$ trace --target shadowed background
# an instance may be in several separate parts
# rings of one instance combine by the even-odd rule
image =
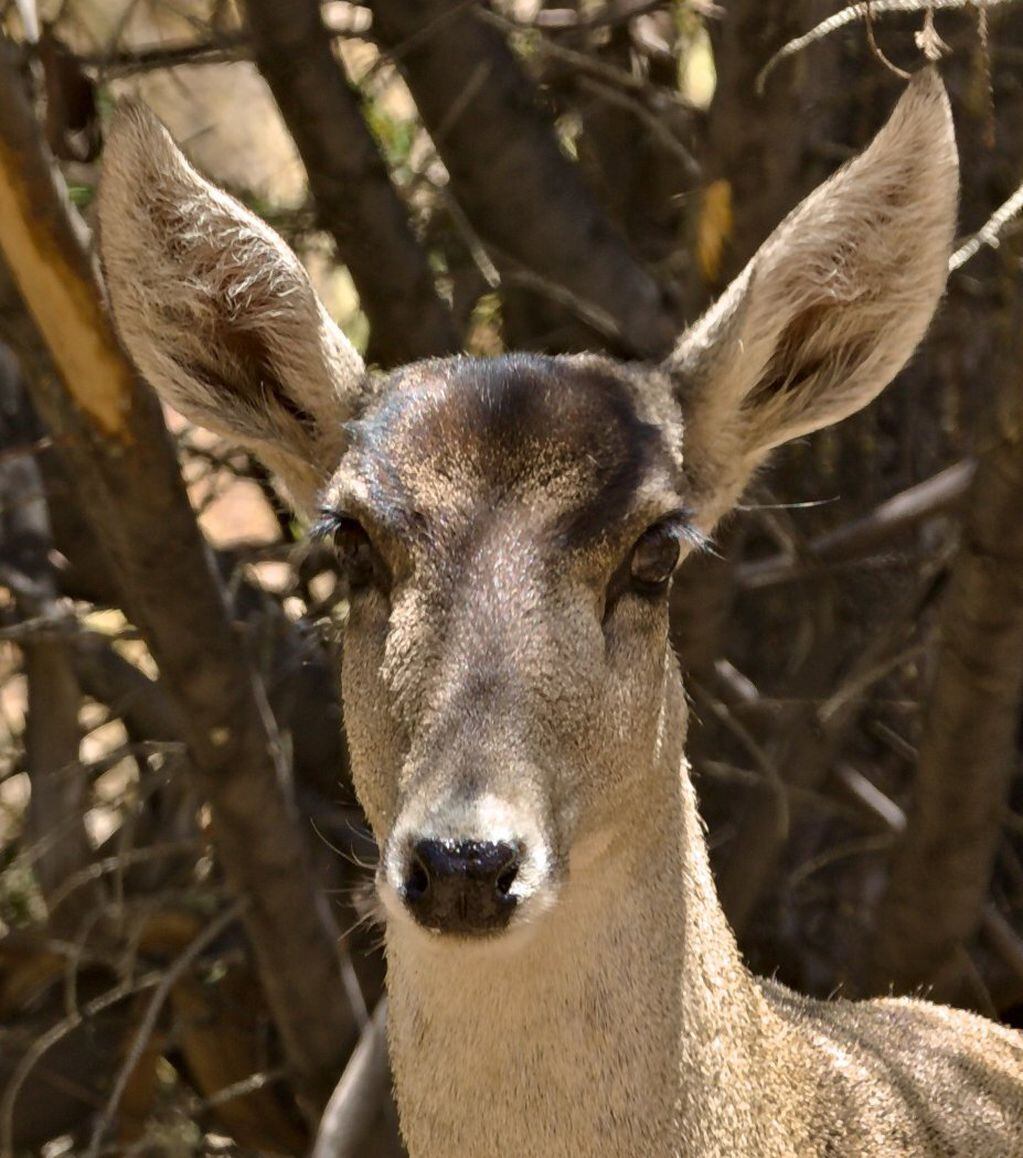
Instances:
[[[298,251],[332,313],[369,360],[383,367],[446,352],[607,350],[622,358],[660,358],[798,200],[869,140],[924,57],[942,58],[962,156],[961,238],[945,306],[900,382],[862,415],[782,450],[705,553],[687,562],[672,593],[673,634],[693,706],[690,746],[722,898],[751,966],[812,995],[919,991],[1023,1026],[1023,797],[1019,732],[1023,665],[1023,304],[1016,191],[1023,180],[1023,7],[880,0],[850,9],[822,0],[373,1],[366,5],[308,0],[11,0],[0,4],[0,196],[29,207],[22,232],[10,213],[0,220],[0,890],[0,1151],[91,1154],[307,1153],[334,1085],[317,1154],[399,1155],[383,1048],[379,938],[359,900],[376,853],[349,784],[335,680],[347,596],[328,551],[306,546],[264,471],[246,455],[156,406],[109,339],[94,288],[89,225],[107,115],[119,95],[141,94],[199,167],[266,218]],[[80,357],[82,325],[98,340]]]

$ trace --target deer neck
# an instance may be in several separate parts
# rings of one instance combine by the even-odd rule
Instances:
[[[522,1156],[715,1154],[746,1113],[737,1103],[749,1088],[750,1067],[764,1051],[772,1022],[759,989],[743,966],[714,891],[691,782],[683,760],[680,740],[648,778],[637,778],[634,805],[613,828],[581,843],[555,908],[506,943],[452,946],[392,921],[387,933],[390,1039],[402,1128],[413,1158],[514,1154]]]

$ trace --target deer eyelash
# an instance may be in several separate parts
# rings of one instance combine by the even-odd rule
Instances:
[[[308,531],[309,538],[315,542],[330,542],[349,524],[357,521],[341,512],[334,509],[321,509]]]

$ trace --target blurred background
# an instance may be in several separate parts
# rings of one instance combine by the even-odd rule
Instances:
[[[443,352],[605,350],[625,359],[659,359],[798,201],[873,136],[913,70],[936,59],[950,89],[962,161],[961,228],[946,300],[920,352],[880,401],[843,425],[782,449],[705,552],[687,562],[672,593],[672,631],[693,709],[689,745],[722,899],[750,965],[814,996],[921,991],[1023,1027],[1023,276],[1023,4],[957,0],[879,0],[846,8],[831,0],[329,0],[3,0],[0,4],[0,677],[0,1154],[306,1154],[365,1155],[400,1155],[382,1043],[380,935],[364,899],[376,851],[349,783],[337,688],[347,596],[329,551],[307,546],[265,471],[246,454],[164,410],[130,377],[103,323],[88,226],[109,115],[120,96],[141,95],[201,169],[271,223],[299,253],[332,314],[370,361],[384,367]],[[102,417],[105,397],[124,418],[120,433]]]

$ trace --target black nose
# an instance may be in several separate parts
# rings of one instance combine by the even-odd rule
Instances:
[[[521,863],[520,851],[510,843],[496,842],[421,840],[413,847],[404,888],[404,900],[417,921],[430,929],[467,935],[492,932],[505,927],[518,901],[511,890]]]

